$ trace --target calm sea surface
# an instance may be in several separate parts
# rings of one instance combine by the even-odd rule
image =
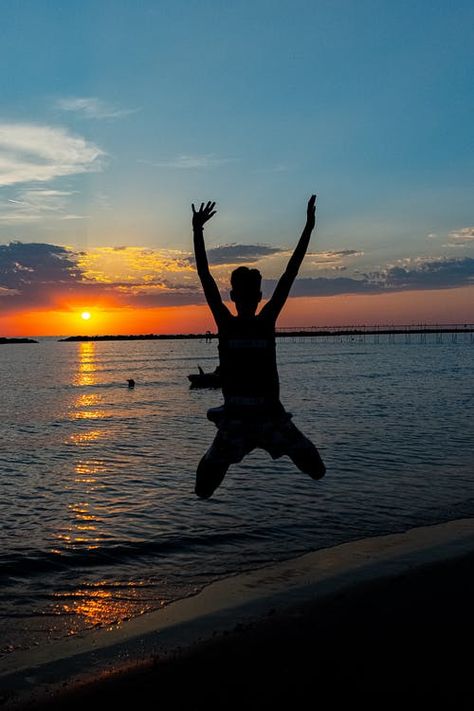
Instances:
[[[0,650],[2,654],[98,626],[110,626],[189,594],[213,579],[352,539],[397,531],[474,514],[473,462],[474,420],[474,343],[450,343],[445,335],[445,343],[372,343],[320,341],[278,341],[278,353],[283,403],[294,415],[294,423],[316,443],[328,468],[327,477],[316,483],[295,469],[287,457],[275,462],[259,450],[232,468],[211,501],[198,500],[193,493],[195,467],[214,437],[215,428],[206,418],[206,410],[221,403],[220,390],[189,390],[188,373],[213,369],[217,363],[216,344],[196,341],[61,343],[45,338],[37,345],[5,345],[0,348],[1,407],[0,412]],[[136,389],[127,389],[126,378],[136,379]]]

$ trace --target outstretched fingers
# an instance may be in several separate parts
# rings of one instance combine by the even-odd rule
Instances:
[[[192,210],[193,214],[202,214],[204,213],[208,214],[212,212],[214,210],[216,203],[215,201],[208,201],[205,206],[203,201],[200,206],[199,211],[196,211],[194,203],[192,203]],[[215,214],[215,211],[212,213]]]
[[[216,205],[215,201],[207,201],[207,203],[202,202],[200,206],[199,210],[196,210],[194,202],[192,203],[193,223],[194,228],[201,227],[216,214],[215,205]]]

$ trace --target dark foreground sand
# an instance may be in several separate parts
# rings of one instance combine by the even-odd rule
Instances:
[[[50,651],[41,659],[20,659],[0,675],[4,708],[84,710],[93,707],[134,709],[271,709],[281,706],[291,709],[350,708],[360,703],[373,708],[474,708],[474,522],[466,520],[348,544],[214,584],[197,596],[182,602],[163,619],[158,612],[109,637],[106,645],[100,635],[92,643]]]

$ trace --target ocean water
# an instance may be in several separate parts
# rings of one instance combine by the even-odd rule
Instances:
[[[189,390],[188,373],[213,369],[217,363],[217,344],[196,340],[62,343],[46,338],[36,345],[3,345],[0,351],[1,408],[0,413],[0,650],[2,654],[101,626],[109,627],[193,593],[212,580],[345,541],[404,530],[414,526],[474,515],[473,460],[474,422],[474,345],[471,341],[435,343],[433,336],[427,343],[335,341],[331,339],[278,340],[282,402],[294,416],[293,422],[316,443],[327,466],[327,477],[316,483],[298,471],[286,457],[275,462],[263,451],[254,452],[240,464],[232,466],[221,488],[206,502],[193,495],[195,467],[215,435],[215,426],[206,419],[206,410],[221,403],[219,390]],[[128,390],[126,378],[135,378],[136,387]]]

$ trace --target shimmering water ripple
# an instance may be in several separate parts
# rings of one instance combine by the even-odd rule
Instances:
[[[259,451],[231,469],[223,485],[210,501],[200,501],[192,495],[195,466],[213,438],[216,429],[205,417],[207,408],[220,403],[220,391],[189,391],[186,375],[200,366],[209,371],[217,364],[216,345],[197,341],[161,341],[66,343],[45,340],[37,345],[2,345],[0,359],[2,394],[0,442],[1,530],[0,566],[2,630],[0,648],[4,652],[99,625],[111,625],[192,592],[214,578],[344,541],[474,514],[472,456],[474,395],[470,385],[474,371],[472,344],[379,344],[281,341],[278,346],[283,402],[294,415],[294,422],[316,442],[328,467],[327,477],[317,484],[295,470],[287,458],[275,462]],[[125,381],[132,376],[138,385],[131,391]]]

